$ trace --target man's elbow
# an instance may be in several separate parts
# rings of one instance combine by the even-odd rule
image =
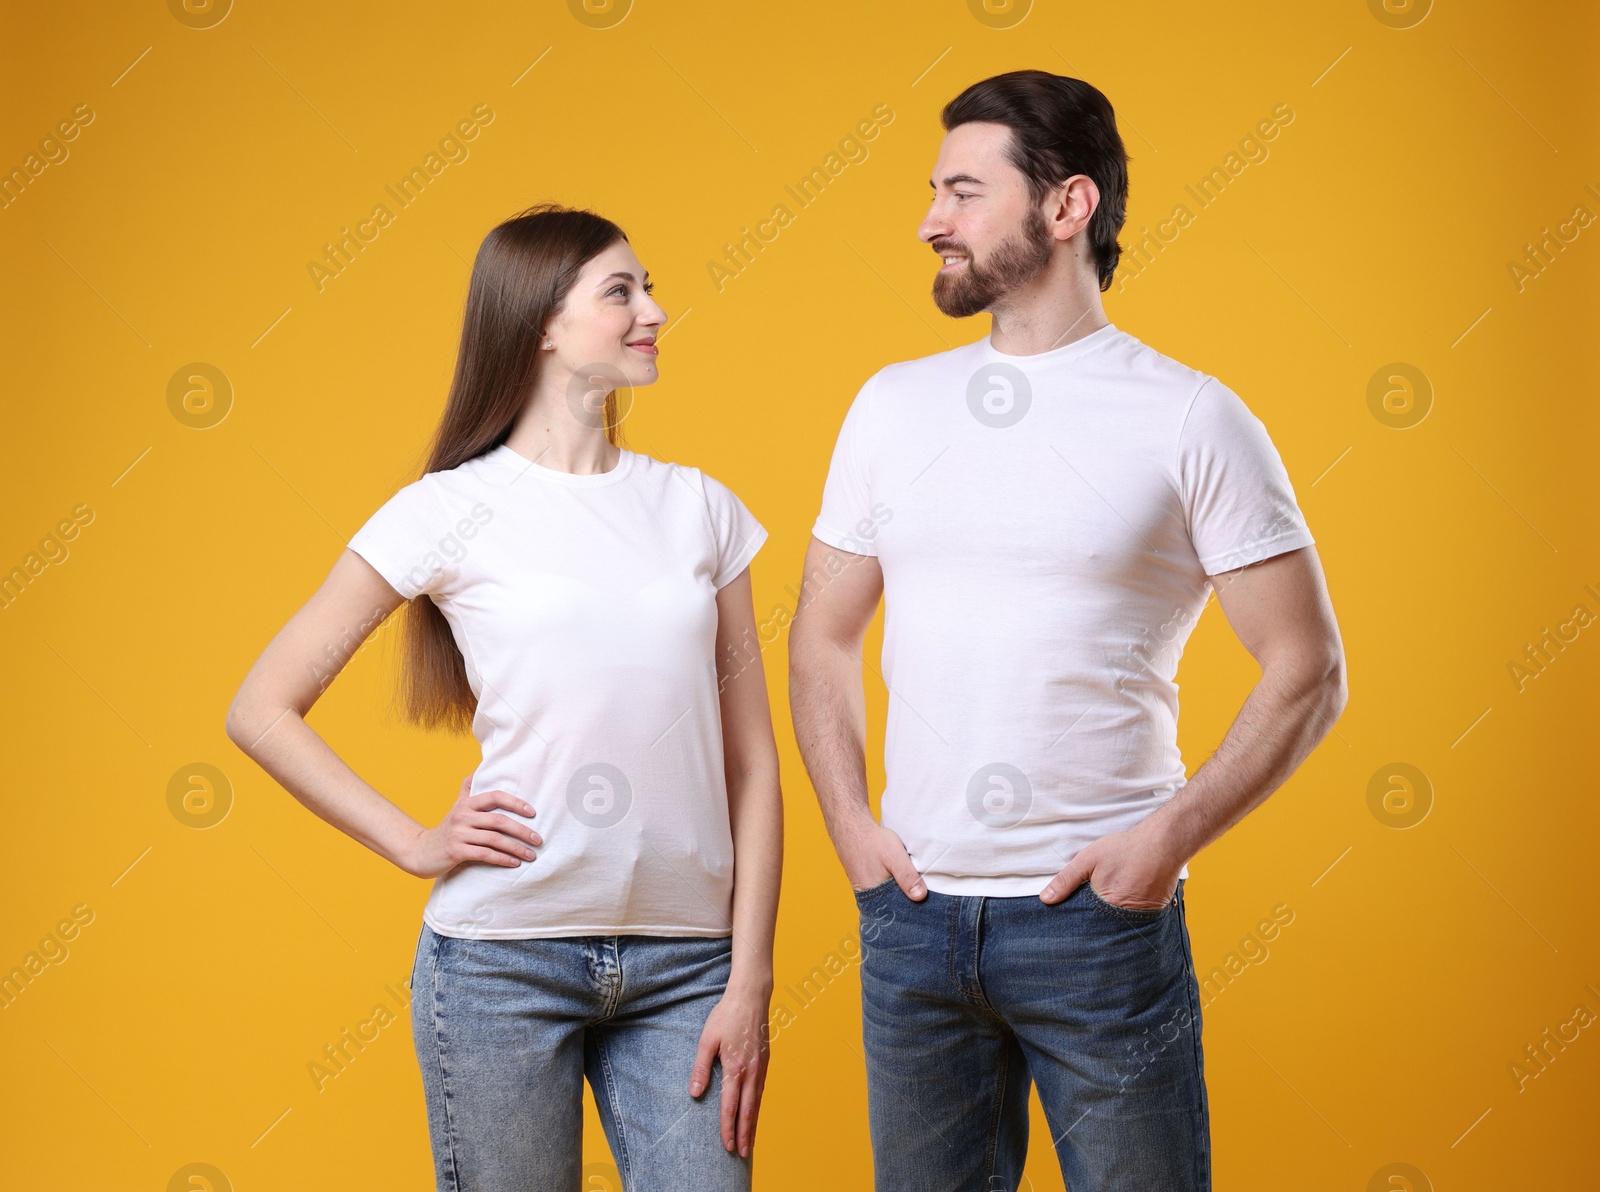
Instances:
[[[814,611],[802,609],[793,619],[790,630],[789,651],[791,667],[813,668],[826,665],[839,658],[859,657],[867,624],[852,625],[844,618],[817,615]]]
[[[1326,718],[1330,723],[1343,714],[1348,698],[1347,668],[1342,647],[1336,647],[1328,656],[1322,669],[1319,683],[1326,705]]]
[[[859,654],[852,654],[850,647],[835,640],[825,633],[810,632],[791,636],[788,663],[788,686],[792,704],[805,703],[819,692],[834,689],[853,668],[860,670]]]
[[[813,625],[813,619],[801,614],[793,620],[790,631],[788,652],[789,674],[791,686],[815,665],[817,655],[818,637]]]
[[[1283,698],[1295,704],[1312,709],[1316,720],[1328,726],[1342,714],[1347,700],[1348,690],[1345,661],[1342,649],[1337,644],[1327,649],[1301,649],[1286,655],[1276,663],[1269,661],[1263,666],[1264,675],[1276,676],[1275,686]]]

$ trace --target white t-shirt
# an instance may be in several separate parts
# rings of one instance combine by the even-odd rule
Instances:
[[[1187,780],[1176,738],[1178,703],[1174,677],[1182,649],[1208,598],[1213,575],[1313,543],[1282,463],[1263,425],[1223,383],[1162,355],[1113,324],[1062,347],[1028,357],[1001,353],[985,339],[943,353],[884,367],[864,384],[843,419],[813,535],[840,550],[878,557],[885,581],[883,673],[889,692],[882,819],[901,837],[930,890],[951,895],[1035,896],[1078,849],[1106,833],[1131,827],[1173,795]]]
[[[611,472],[579,475],[546,468],[502,445],[466,463],[407,484],[376,512],[348,543],[406,599],[428,593],[450,624],[478,702],[472,728],[483,749],[470,791],[506,790],[535,806],[536,816],[496,812],[533,827],[545,843],[515,868],[468,861],[436,880],[424,912],[425,923],[442,935],[486,939],[609,934],[724,936],[731,934],[733,854],[725,779],[715,651],[718,589],[737,578],[766,539],[766,531],[728,488],[698,470],[624,450]]]

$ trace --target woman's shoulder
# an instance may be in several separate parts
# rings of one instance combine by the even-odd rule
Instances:
[[[480,516],[485,503],[493,503],[502,484],[495,477],[493,469],[482,454],[451,468],[428,471],[407,481],[400,481],[378,511],[386,517],[403,519],[424,527],[449,522],[466,516]]]
[[[514,484],[531,465],[503,443],[487,449],[449,468],[441,468],[423,473],[412,485],[442,500],[480,499]]]
[[[636,473],[653,480],[667,491],[685,495],[693,494],[699,499],[716,505],[736,497],[728,486],[700,466],[658,458],[650,455],[635,452],[634,468]]]
[[[665,501],[674,503],[687,516],[691,502],[708,536],[707,540],[712,556],[712,582],[719,589],[737,577],[768,538],[767,531],[751,510],[732,489],[698,466],[640,456],[634,467],[646,469],[664,485]]]
[[[634,477],[659,485],[667,491],[701,492],[704,474],[698,467],[672,460],[667,460],[646,453],[629,450],[633,457],[632,466]]]

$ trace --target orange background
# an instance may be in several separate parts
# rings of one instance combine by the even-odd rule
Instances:
[[[1348,648],[1351,699],[1336,730],[1279,794],[1191,865],[1190,922],[1197,965],[1227,973],[1205,1014],[1218,1188],[1574,1188],[1594,1173],[1600,1030],[1600,964],[1588,877],[1596,842],[1594,712],[1600,645],[1600,576],[1593,484],[1600,181],[1593,88],[1597,18],[1591,5],[1395,4],[1062,5],[630,5],[589,14],[560,2],[434,6],[250,4],[188,12],[175,4],[12,6],[0,59],[5,172],[56,156],[0,208],[6,277],[7,433],[0,445],[0,571],[52,554],[0,610],[9,748],[0,970],[52,953],[0,1008],[6,1184],[69,1189],[431,1188],[421,1082],[403,1017],[318,1091],[307,1066],[407,980],[427,889],[310,815],[225,739],[223,713],[248,664],[322,578],[355,528],[413,472],[446,393],[471,255],[493,223],[539,199],[591,206],[625,226],[670,315],[660,372],[625,427],[633,449],[702,467],[737,491],[772,532],[753,569],[758,619],[790,606],[837,425],[861,381],[879,366],[978,339],[988,320],[948,321],[931,304],[932,254],[916,239],[946,100],[982,76],[1032,66],[1089,79],[1113,100],[1133,162],[1125,261],[1105,305],[1119,327],[1236,389],[1272,431],[1318,543]],[[764,653],[786,779],[789,848],[776,961],[777,996],[796,1016],[778,1036],[755,1168],[762,1189],[870,1186],[855,967],[801,1008],[788,991],[854,939],[856,918],[792,741],[783,636]],[[402,728],[389,714],[394,632],[386,625],[312,712],[312,724],[377,788],[431,824],[475,762],[474,742]],[[1183,659],[1181,741],[1192,773],[1219,741],[1257,673],[1212,603]],[[319,288],[307,266],[482,104],[494,118],[346,268]],[[895,118],[739,275],[718,287],[708,267],[881,104]],[[216,424],[169,407],[168,384],[210,368]],[[207,828],[168,798],[213,766],[219,821]],[[618,1187],[591,1111],[585,1143],[591,1189]],[[1037,1109],[1030,1186],[1061,1187]],[[1566,633],[1531,679],[1508,669],[1547,630]],[[1247,937],[1280,906],[1293,915],[1264,951]],[[1206,206],[1186,190],[1220,167],[1227,182]],[[1293,113],[1269,143],[1246,141],[1282,104]],[[868,671],[871,732],[881,742],[884,692]],[[1530,1045],[1552,1049],[1541,1075],[1516,1078]],[[78,509],[65,553],[42,542]],[[73,139],[40,146],[65,121]]]

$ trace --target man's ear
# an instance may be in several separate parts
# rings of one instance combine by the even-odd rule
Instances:
[[[1098,207],[1100,198],[1097,185],[1086,175],[1079,174],[1069,177],[1050,189],[1041,203],[1046,223],[1055,239],[1065,240],[1087,227],[1094,212]]]

